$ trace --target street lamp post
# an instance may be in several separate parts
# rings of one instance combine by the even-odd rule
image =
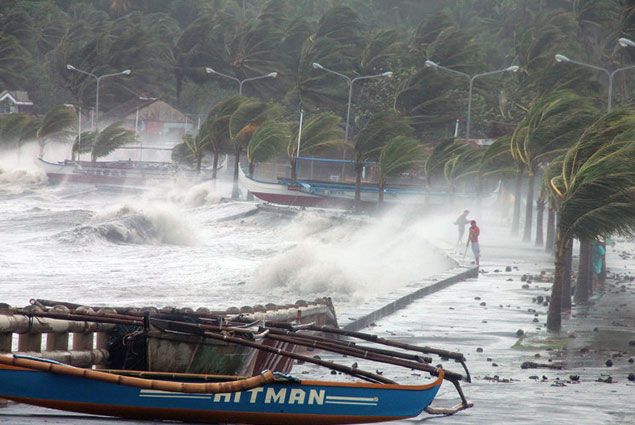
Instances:
[[[353,85],[356,81],[375,78],[386,77],[392,77],[393,73],[394,72],[388,71],[380,74],[363,76],[356,77],[351,79],[351,78],[345,75],[327,68],[315,62],[312,64],[313,68],[322,70],[326,72],[334,74],[346,80],[349,86],[349,91],[347,107],[347,111],[345,129],[345,141],[348,141],[349,129],[349,125],[351,106],[353,90]]]
[[[209,67],[205,67],[207,74],[214,74],[236,81],[239,85],[239,95],[243,96],[242,95],[242,87],[245,82],[257,80],[267,78],[276,78],[278,74],[277,72],[272,72],[264,75],[243,79],[242,80],[236,77],[229,75],[221,73]]]
[[[469,140],[470,136],[471,122],[471,112],[472,98],[473,84],[475,79],[482,77],[507,72],[516,72],[520,67],[513,65],[503,69],[483,73],[472,75],[443,66],[427,59],[424,66],[436,69],[441,69],[454,74],[467,78],[469,82],[468,99],[468,107],[466,121],[466,140]]]
[[[130,75],[132,71],[129,69],[120,72],[102,75],[98,76],[90,72],[84,71],[73,66],[69,64],[67,64],[66,68],[71,71],[75,71],[92,77],[96,79],[96,89],[95,118],[95,139],[99,130],[99,99],[100,83],[102,79],[116,76],[125,75]]]
[[[617,68],[612,71],[606,68],[595,65],[573,60],[562,54],[555,54],[555,60],[560,63],[570,63],[589,68],[604,72],[608,78],[608,95],[607,110],[609,113],[612,109],[613,88],[614,76],[619,72],[635,68],[635,65]],[[617,41],[621,47],[635,47],[635,42],[627,38],[621,38]]]

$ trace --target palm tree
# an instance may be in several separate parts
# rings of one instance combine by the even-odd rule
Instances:
[[[384,200],[384,194],[387,177],[395,176],[407,171],[417,169],[423,166],[425,155],[423,147],[420,142],[415,139],[404,136],[398,136],[391,139],[381,150],[378,163],[379,165],[378,202],[381,206]]]
[[[258,128],[268,121],[281,115],[281,107],[276,104],[271,104],[240,96],[234,96],[219,103],[213,110],[215,118],[212,124],[212,131],[220,138],[226,138],[230,143],[234,156],[234,172],[233,181],[232,198],[236,199],[239,195],[238,180],[241,154]]]
[[[524,232],[523,241],[531,241],[536,175],[544,164],[570,146],[578,139],[588,122],[592,122],[599,113],[590,100],[567,90],[560,90],[538,98],[534,101],[527,114],[515,130],[511,140],[511,150],[513,158],[519,165],[519,169],[527,171],[528,181]]]
[[[99,158],[108,155],[120,147],[129,144],[136,142],[135,132],[122,127],[120,122],[116,122],[99,131],[91,150],[91,161],[94,162]]]
[[[446,161],[443,167],[443,173],[447,183],[449,202],[453,204],[457,183],[464,179],[477,176],[479,171],[480,166],[484,151],[467,144],[462,144],[455,141],[456,147]]]
[[[377,113],[371,117],[365,127],[358,133],[354,139],[355,169],[356,173],[355,196],[355,205],[358,206],[361,199],[361,182],[363,169],[367,161],[374,161],[378,160],[382,149],[386,142],[398,136],[411,136],[414,132],[407,118],[401,117],[392,111]]]
[[[329,148],[350,146],[343,141],[343,132],[341,126],[341,119],[333,113],[325,112],[316,115],[311,118],[303,125],[299,136],[299,127],[295,129],[295,136],[289,139],[287,147],[287,154],[291,168],[291,179],[297,179],[297,157],[307,154],[314,154]]]
[[[40,148],[39,156],[42,157],[47,139],[57,136],[61,136],[65,135],[75,126],[77,119],[76,115],[73,109],[62,105],[51,108],[42,119],[35,135],[38,141]]]
[[[249,166],[249,176],[253,177],[256,163],[266,161],[284,152],[286,146],[288,146],[291,135],[288,125],[272,121],[268,121],[255,131],[247,146],[246,153]]]
[[[75,155],[79,155],[85,153],[91,153],[94,145],[95,137],[95,133],[91,131],[85,131],[75,138],[72,148],[72,159],[75,160]]]
[[[570,264],[567,268],[567,251],[571,238],[576,237],[581,240],[595,240],[601,235],[616,234],[632,234],[634,230],[635,204],[632,199],[635,182],[635,169],[632,165],[635,160],[635,145],[632,138],[635,132],[635,111],[622,109],[612,112],[601,118],[585,131],[579,142],[568,151],[564,157],[560,174],[550,181],[550,188],[558,200],[558,219],[556,239],[556,269],[548,315],[547,328],[552,331],[560,331],[565,276],[570,275]]]
[[[208,147],[208,139],[202,136],[200,132],[195,136],[189,133],[184,134],[182,138],[182,143],[175,145],[172,151],[172,160],[178,162],[183,162],[192,165],[196,172],[200,173],[203,158]]]
[[[0,86],[11,88],[17,88],[23,85],[25,81],[24,70],[27,66],[28,61],[24,58],[30,58],[29,52],[22,47],[15,38],[0,31]]]

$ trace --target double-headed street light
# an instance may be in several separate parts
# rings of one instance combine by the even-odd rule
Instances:
[[[78,72],[92,77],[96,79],[96,87],[95,120],[95,133],[98,133],[99,129],[99,95],[100,81],[105,78],[113,77],[123,75],[129,75],[133,72],[129,69],[116,73],[106,74],[98,76],[90,72],[84,71],[73,66],[69,64],[67,64],[66,68],[71,71]]]
[[[610,112],[612,108],[613,87],[614,77],[617,73],[623,71],[635,68],[635,65],[632,65],[615,69],[613,71],[599,66],[573,60],[562,54],[555,54],[555,60],[560,63],[570,63],[593,69],[604,72],[608,78],[608,96],[607,111]],[[635,42],[627,38],[619,38],[618,42],[621,47],[635,47]]]
[[[426,60],[425,66],[436,70],[441,69],[454,74],[467,78],[469,82],[468,99],[468,107],[466,121],[466,140],[469,140],[470,136],[471,120],[471,110],[472,98],[473,84],[475,79],[482,77],[507,72],[517,72],[520,66],[513,65],[503,69],[483,73],[472,75],[466,73],[442,66],[430,60]]]
[[[393,72],[389,71],[374,75],[361,76],[357,77],[351,79],[351,78],[345,75],[327,68],[315,62],[312,64],[313,68],[322,70],[326,72],[334,74],[346,80],[349,86],[349,92],[348,99],[346,120],[345,129],[345,141],[348,141],[349,129],[349,125],[351,105],[352,99],[353,89],[353,85],[356,81],[375,78],[388,77],[393,77]]]
[[[276,78],[278,74],[277,72],[273,72],[260,76],[243,79],[242,80],[236,77],[219,72],[209,67],[205,67],[207,74],[214,74],[236,81],[239,85],[239,95],[242,95],[242,87],[245,82],[257,80],[267,78]]]

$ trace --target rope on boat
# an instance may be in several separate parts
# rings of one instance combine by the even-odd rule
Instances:
[[[92,379],[109,383],[134,387],[142,389],[148,389],[172,392],[193,393],[226,393],[243,391],[259,387],[277,381],[272,371],[264,371],[260,375],[244,379],[217,383],[204,383],[174,382],[151,379],[147,379],[121,375],[94,370],[74,367],[55,362],[38,360],[20,357],[2,355],[0,360],[2,364],[70,376]]]

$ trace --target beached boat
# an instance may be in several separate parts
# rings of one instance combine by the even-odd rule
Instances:
[[[240,184],[255,196],[263,201],[280,205],[307,207],[338,208],[348,209],[354,206],[355,192],[355,185],[351,183],[280,178],[275,182],[266,182],[249,177],[240,169]],[[450,196],[447,192],[427,191],[422,187],[401,185],[399,186],[389,186],[384,189],[384,203],[391,204],[423,206],[436,206],[445,204],[450,201]],[[372,207],[378,203],[379,187],[375,184],[363,183],[360,188],[360,206],[365,207]],[[458,192],[451,195],[456,201],[477,203],[476,193],[466,193]],[[481,202],[486,205],[492,203],[498,195],[498,189],[483,195]]]
[[[176,181],[183,180],[195,182],[211,179],[212,169],[203,168],[199,174],[194,170],[179,168],[172,162],[144,161],[76,161],[68,160],[57,162],[50,162],[38,157],[36,163],[47,175],[50,182],[55,183],[69,182],[95,184],[122,185],[143,185],[150,181]],[[222,161],[218,169],[222,168],[226,162]]]
[[[18,350],[6,350],[19,355],[34,355],[85,367],[96,364],[103,368],[167,372],[214,374],[251,376],[265,369],[287,373],[291,370],[293,362],[290,358],[277,355],[275,351],[268,352],[212,339],[200,334],[172,329],[173,324],[182,322],[203,324],[220,323],[238,317],[250,324],[271,321],[300,325],[311,324],[338,326],[332,302],[327,297],[310,302],[299,300],[295,304],[279,305],[272,304],[229,308],[224,311],[211,311],[205,308],[194,310],[186,308],[91,307],[72,303],[39,299],[32,299],[29,308],[0,308],[0,341],[3,335],[8,335],[7,344],[11,347],[12,332],[19,335]],[[275,340],[267,335],[254,332],[253,338],[264,345],[276,349],[295,351],[297,347],[284,341]],[[78,348],[74,338],[81,335],[87,343]],[[42,351],[42,337],[44,333],[48,334],[45,351]],[[74,333],[73,350],[69,349],[69,333]],[[148,314],[155,318],[150,322],[146,321]],[[37,317],[37,325],[28,325]],[[97,346],[93,347],[93,340],[97,340]]]
[[[41,359],[20,357],[0,356],[0,397],[23,403],[69,411],[126,418],[201,422],[206,423],[299,424],[310,425],[368,423],[416,417],[429,407],[443,382],[444,372],[440,369],[435,380],[425,385],[404,385],[377,383],[353,383],[301,380],[286,375],[264,372],[258,376],[246,379],[218,376],[170,374],[131,374],[114,371],[101,371],[77,368]]]

